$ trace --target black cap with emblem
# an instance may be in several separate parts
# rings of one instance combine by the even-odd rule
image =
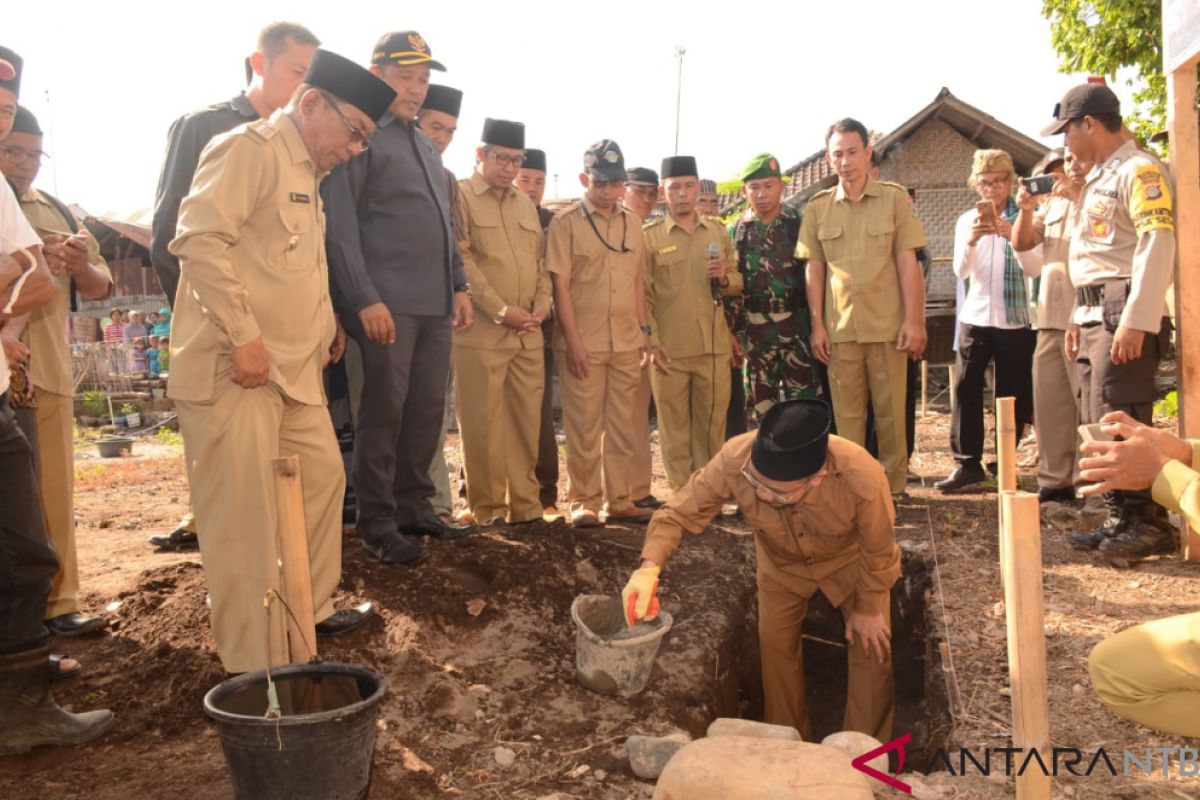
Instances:
[[[0,88],[6,89],[19,98],[23,62],[22,58],[9,48],[0,45],[0,68]],[[6,69],[3,65],[8,64]]]
[[[807,478],[819,471],[826,461],[831,421],[829,405],[820,400],[794,400],[776,404],[764,415],[751,450],[751,461],[758,473],[772,481],[795,481]]]
[[[462,91],[448,86],[436,84],[429,84],[425,100],[422,105],[422,110],[431,110],[441,112],[457,118],[460,114],[463,95]]]
[[[643,167],[638,167],[626,170],[626,184],[636,186],[650,186],[657,187],[659,183],[658,175],[653,170]]]
[[[1062,133],[1070,122],[1087,116],[1120,115],[1120,102],[1116,95],[1107,85],[1096,83],[1088,83],[1071,88],[1054,108],[1054,121],[1040,132],[1042,136],[1050,136]]]
[[[584,170],[588,175],[601,181],[626,180],[623,154],[618,144],[614,140],[603,139],[590,146],[584,153]]]
[[[547,172],[547,161],[545,152],[540,149],[526,149],[521,167],[523,169],[535,170],[543,172]]]
[[[698,170],[695,158],[690,156],[675,156],[662,159],[661,174],[663,180],[676,177],[698,177]]]
[[[483,127],[482,140],[484,144],[523,150],[525,141],[525,127],[523,123],[505,120],[486,118]]]
[[[383,81],[359,65],[331,51],[317,49],[312,58],[302,83],[328,92],[337,98],[354,106],[372,119],[377,121],[387,112],[397,93]]]
[[[432,59],[431,50],[425,40],[415,31],[402,31],[385,34],[379,39],[374,48],[371,63],[377,65],[411,66],[425,64],[438,71],[446,71],[445,67],[439,62]]]

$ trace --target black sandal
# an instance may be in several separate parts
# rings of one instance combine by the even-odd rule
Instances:
[[[50,680],[54,681],[68,678],[78,674],[82,671],[82,665],[77,662],[73,668],[69,669],[64,668],[63,663],[66,660],[75,660],[66,655],[61,655],[51,654],[49,657],[49,664]]]

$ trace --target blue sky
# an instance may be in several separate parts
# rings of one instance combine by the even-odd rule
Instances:
[[[676,45],[685,47],[680,152],[696,156],[704,177],[728,180],[752,154],[767,150],[789,165],[821,148],[824,130],[833,119],[854,115],[874,130],[889,131],[932,100],[941,87],[1035,138],[1063,92],[1086,76],[1060,74],[1039,0],[1012,0],[1000,6],[969,1],[742,2],[721,5],[636,2],[446,2],[394,7],[364,3],[212,1],[194,5],[119,1],[102,4],[69,2],[57,5],[55,20],[28,3],[9,13],[2,41],[27,59],[21,99],[41,118],[52,159],[44,167],[38,184],[95,213],[131,214],[151,206],[167,129],[178,114],[236,95],[243,85],[242,61],[262,24],[282,17],[306,24],[333,50],[364,64],[377,37],[388,30],[417,29],[449,71],[433,77],[466,92],[458,135],[445,159],[458,176],[467,176],[485,116],[524,121],[529,146],[545,148],[558,196],[576,196],[583,149],[600,138],[617,139],[629,164],[656,167],[675,145]],[[557,194],[552,176],[547,195]]]

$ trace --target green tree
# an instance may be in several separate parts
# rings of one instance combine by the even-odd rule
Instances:
[[[1113,78],[1119,69],[1128,68],[1133,72],[1128,84],[1134,87],[1135,109],[1123,111],[1127,125],[1144,140],[1166,127],[1166,77],[1163,72],[1162,37],[1162,0],[1043,0],[1043,13],[1051,27],[1051,42],[1061,59],[1060,71],[1071,73],[1081,72]]]

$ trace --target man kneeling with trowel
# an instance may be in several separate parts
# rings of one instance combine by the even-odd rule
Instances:
[[[680,543],[684,532],[701,533],[726,502],[736,502],[755,533],[759,627],[765,698],[765,722],[795,727],[807,742],[812,740],[806,707],[801,631],[810,598],[819,590],[842,611],[849,648],[848,693],[843,729],[860,731],[885,742],[890,739],[895,706],[890,637],[890,589],[900,575],[900,557],[894,534],[894,513],[888,481],[881,465],[859,446],[830,434],[830,410],[821,400],[798,400],[777,404],[765,416],[758,431],[735,437],[651,518],[640,562],[621,595],[628,624],[658,615],[657,587],[660,569]]]

